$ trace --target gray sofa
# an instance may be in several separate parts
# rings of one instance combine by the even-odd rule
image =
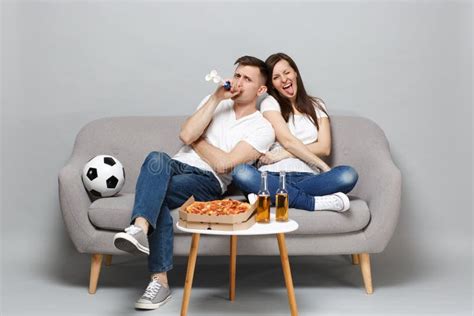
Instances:
[[[163,151],[173,155],[181,145],[178,134],[185,117],[115,117],[95,120],[83,127],[77,136],[71,157],[59,173],[59,191],[60,205],[67,230],[78,252],[91,255],[91,267],[89,293],[95,293],[103,259],[110,265],[112,256],[126,254],[115,248],[112,241],[114,234],[128,226],[133,205],[135,187],[140,168],[147,154],[152,151]],[[324,211],[312,212],[290,208],[290,217],[299,223],[299,229],[287,235],[286,241],[289,255],[334,255],[345,254],[352,255],[353,264],[360,264],[366,291],[372,293],[372,286],[369,254],[382,252],[392,237],[399,215],[401,191],[401,173],[392,160],[387,140],[383,132],[374,122],[360,117],[332,116],[333,149],[328,164],[333,165],[347,164],[354,167],[359,174],[359,180],[351,194],[351,209],[344,213]],[[118,196],[94,200],[86,191],[81,180],[82,168],[89,159],[100,154],[109,154],[121,160],[126,172],[126,183]],[[277,244],[271,235],[251,239],[241,238],[238,245],[238,255],[279,255]],[[199,255],[229,255],[229,238],[212,237],[201,243]],[[190,235],[175,229],[174,250],[175,255],[187,255],[191,244]],[[172,213],[175,220],[179,217],[175,209]]]

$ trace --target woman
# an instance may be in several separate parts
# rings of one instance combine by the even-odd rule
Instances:
[[[267,84],[269,91],[269,96],[262,101],[260,110],[266,119],[270,121],[275,131],[277,142],[272,147],[270,151],[260,158],[258,171],[254,166],[246,165],[240,165],[234,168],[232,175],[234,183],[244,192],[250,194],[248,199],[255,199],[254,194],[260,190],[260,175],[263,170],[268,172],[268,185],[273,204],[275,193],[278,188],[280,171],[286,171],[286,184],[289,195],[289,206],[311,211],[318,210],[330,210],[343,212],[350,208],[349,198],[344,194],[352,190],[358,179],[357,173],[351,166],[338,166],[331,169],[319,156],[329,156],[331,147],[330,121],[324,104],[321,99],[310,96],[306,93],[300,73],[295,63],[287,54],[277,53],[268,57],[266,61],[270,76]]]

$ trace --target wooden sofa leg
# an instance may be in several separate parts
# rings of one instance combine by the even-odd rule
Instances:
[[[112,255],[105,255],[105,264],[106,266],[110,266],[112,263]]]
[[[92,254],[91,259],[90,284],[89,282],[89,294],[95,294],[96,292],[99,277],[100,273],[103,256],[102,254]]]
[[[359,255],[357,254],[353,254],[351,255],[352,257],[352,264],[355,265],[359,265],[360,261],[359,259]]]
[[[367,294],[371,294],[373,293],[372,280],[371,274],[370,257],[368,253],[361,253],[360,255],[359,253],[360,265],[362,274],[365,287]]]

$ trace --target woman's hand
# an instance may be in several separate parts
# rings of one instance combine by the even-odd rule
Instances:
[[[320,168],[322,172],[327,172],[331,170],[331,168],[326,164],[324,164],[324,166]]]
[[[266,165],[275,163],[286,158],[294,157],[293,156],[293,155],[284,149],[280,147],[269,151],[263,155],[259,158],[259,161],[261,165]]]
[[[331,167],[325,163],[322,159],[318,158],[318,164],[307,164],[313,169],[318,169],[322,172],[327,172],[331,170]]]
[[[284,148],[279,147],[269,151],[265,154],[260,157],[259,160],[259,165],[266,165],[275,163],[284,159],[294,157],[291,153],[284,149]],[[320,162],[319,166],[315,165],[314,164],[313,168],[317,168],[321,170],[321,172],[327,172],[331,170],[331,167],[324,162],[325,161],[320,160]]]

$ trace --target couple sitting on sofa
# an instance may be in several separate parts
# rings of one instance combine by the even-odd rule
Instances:
[[[166,272],[173,268],[173,220],[169,211],[178,207],[192,195],[199,201],[220,199],[231,181],[246,194],[258,193],[260,185],[260,172],[268,171],[268,186],[273,202],[278,186],[278,171],[287,171],[287,187],[290,207],[313,211],[327,210],[343,212],[349,208],[349,199],[345,194],[355,186],[358,176],[354,169],[348,166],[338,166],[331,169],[319,156],[328,156],[331,148],[330,123],[324,103],[320,99],[309,96],[306,92],[297,66],[289,56],[279,53],[267,58],[266,62],[252,56],[243,56],[235,62],[236,67],[229,91],[220,87],[211,95],[202,100],[194,114],[189,117],[183,125],[179,136],[184,145],[173,158],[162,152],[151,152],[144,161],[137,182],[131,224],[125,231],[115,235],[114,242],[116,247],[127,252],[147,254],[151,280],[144,293],[135,304],[136,309],[156,309],[171,298]],[[269,95],[262,101],[260,111],[257,110],[257,98],[268,91]],[[258,159],[259,169],[250,164]]]

